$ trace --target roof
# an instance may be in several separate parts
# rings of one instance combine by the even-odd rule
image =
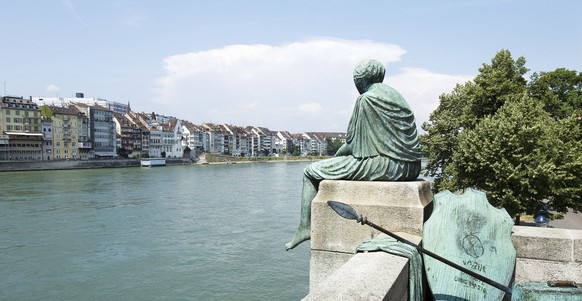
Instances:
[[[66,115],[77,115],[81,112],[80,111],[73,107],[68,107],[52,106],[48,106],[52,112],[53,114]]]
[[[21,97],[3,96],[1,100],[1,103],[2,107],[9,108],[21,109],[26,110],[38,110],[38,105],[31,100],[29,99],[25,99]]]

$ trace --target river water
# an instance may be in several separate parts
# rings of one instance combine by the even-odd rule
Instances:
[[[0,300],[298,300],[308,294],[309,242],[289,252],[284,251],[284,244],[291,239],[298,222],[302,172],[307,162],[281,163],[186,166],[172,166],[156,168],[130,168],[16,172],[0,173]]]

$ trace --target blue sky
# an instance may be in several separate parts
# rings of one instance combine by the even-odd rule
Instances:
[[[509,49],[514,57],[525,56],[530,71],[551,71],[561,67],[582,71],[582,1],[385,1],[219,1],[157,1],[129,0],[125,1],[25,0],[20,1],[0,0],[2,15],[0,62],[0,82],[3,93],[16,96],[71,97],[76,92],[84,92],[86,97],[97,97],[124,103],[129,101],[133,110],[172,115],[198,124],[208,122],[263,126],[272,130],[309,131],[345,131],[357,92],[352,83],[352,71],[357,62],[366,58],[378,59],[387,65],[386,83],[400,91],[412,106],[419,126],[438,105],[438,95],[451,92],[456,83],[472,80],[483,63],[488,63],[498,50]]]

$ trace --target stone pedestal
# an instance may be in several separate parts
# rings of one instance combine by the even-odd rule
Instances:
[[[333,200],[349,204],[360,214],[364,215],[369,220],[392,232],[406,233],[417,236],[422,236],[423,223],[430,217],[432,196],[429,182],[422,180],[406,182],[335,181],[325,180],[320,183],[318,194],[312,203],[311,232],[310,290],[313,289],[352,257],[357,246],[365,241],[377,236],[379,232],[370,227],[361,225],[352,220],[345,220],[338,215],[327,205],[327,201]]]

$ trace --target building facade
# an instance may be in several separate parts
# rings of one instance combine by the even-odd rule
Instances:
[[[21,97],[3,96],[0,105],[0,160],[42,160],[43,153],[42,149],[43,135],[41,131],[42,127],[39,107],[30,99],[25,99]]]

